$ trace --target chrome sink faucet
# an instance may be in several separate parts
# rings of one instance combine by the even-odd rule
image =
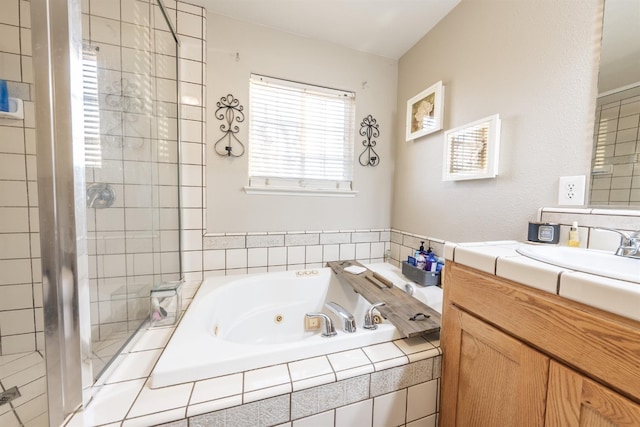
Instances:
[[[619,246],[614,255],[632,258],[636,258],[640,259],[640,230],[636,230],[628,234],[619,230],[611,228],[601,227],[596,227],[596,229],[610,231],[619,234],[621,238]]]
[[[354,316],[350,313],[342,306],[334,302],[328,302],[324,304],[328,309],[339,316],[343,321],[343,328],[344,332],[351,333],[356,332],[356,325],[355,321]]]

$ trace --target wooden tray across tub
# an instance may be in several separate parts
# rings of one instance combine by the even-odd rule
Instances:
[[[368,269],[362,273],[356,275],[345,271],[344,268],[351,266],[365,267],[357,261],[335,261],[327,263],[342,283],[350,285],[353,289],[371,303],[385,302],[385,306],[381,306],[376,309],[387,319],[406,337],[410,337],[428,334],[440,330],[441,322],[441,315],[437,311],[418,300],[410,296],[406,292],[395,286],[382,276]]]

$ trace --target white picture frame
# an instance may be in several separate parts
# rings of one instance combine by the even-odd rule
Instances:
[[[443,181],[451,181],[494,178],[498,175],[501,122],[498,113],[491,116],[445,131],[444,136],[445,145],[443,152]]]
[[[442,130],[443,126],[444,88],[441,80],[433,85],[416,95],[407,101],[406,126],[406,141],[410,141],[438,131]]]

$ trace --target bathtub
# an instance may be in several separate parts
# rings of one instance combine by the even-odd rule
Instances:
[[[156,365],[151,375],[151,387],[156,388],[230,374],[375,344],[402,338],[392,323],[384,322],[374,331],[362,328],[366,310],[371,304],[337,279],[329,267],[315,269],[240,276],[212,277],[204,281]],[[321,337],[321,330],[305,331],[305,313],[323,312],[331,317],[337,333],[334,337]],[[337,302],[354,315],[357,326],[356,333],[344,333],[340,319],[323,306],[328,301]],[[407,280],[400,274],[398,269],[388,264],[377,264],[369,266],[403,288]]]

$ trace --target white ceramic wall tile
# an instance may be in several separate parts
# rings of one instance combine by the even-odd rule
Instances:
[[[438,381],[436,380],[426,382],[408,388],[407,405],[407,421],[414,421],[432,414],[436,413],[436,404],[438,392]]]
[[[179,385],[154,389],[149,388],[149,384],[145,384],[127,416],[129,418],[137,417],[177,408],[186,408],[193,387],[193,383],[189,383]]]
[[[190,404],[187,409],[187,416],[190,417],[215,411],[240,405],[242,404],[242,395],[238,394],[233,396],[214,400],[208,401],[202,403],[194,404]]]
[[[409,357],[405,356],[380,361],[374,363],[374,367],[375,371],[380,371],[388,369],[395,367],[402,366],[409,363]]]
[[[328,245],[323,245],[323,262],[327,262],[336,261],[340,259],[340,246],[336,244],[326,244]]]
[[[319,233],[302,233],[298,234],[285,234],[285,246],[293,246],[316,245],[319,243]]]
[[[1,287],[0,290],[2,294],[2,298],[0,298],[0,311],[7,310],[25,309],[31,307],[33,302],[32,297],[32,286],[29,284],[24,284],[22,285],[6,285]],[[0,268],[10,266],[13,264],[1,261],[0,262]],[[0,270],[1,271],[10,271],[8,270]]]
[[[305,264],[305,256],[306,251],[304,246],[291,246],[287,248],[287,265]]]
[[[226,257],[226,268],[228,269],[247,268],[247,249],[231,249],[227,250]]]
[[[29,309],[5,311],[0,311],[0,323],[2,326],[2,335],[13,335],[31,333],[35,332],[34,313],[34,309]]]
[[[15,1],[7,2],[2,6],[6,9],[3,10],[3,15],[0,19],[0,23],[12,25],[16,26],[20,25],[20,21],[19,12],[20,10],[19,6],[19,2]]]
[[[351,233],[337,232],[325,232],[320,235],[320,244],[326,245],[335,244],[351,243]]]
[[[341,244],[340,247],[340,260],[350,260],[355,259],[355,244]]]
[[[369,364],[361,366],[352,368],[339,371],[336,372],[336,378],[338,381],[350,378],[352,378],[367,374],[374,372],[375,368],[373,364]]]
[[[293,391],[296,391],[334,382],[336,381],[336,375],[332,372],[327,374],[316,376],[310,378],[302,379],[297,381],[293,381],[292,385]]]
[[[569,272],[561,275],[560,279],[560,296],[629,318],[640,321],[640,287],[635,283],[611,279],[578,272]]]
[[[376,242],[371,244],[370,257],[373,259],[382,258],[384,257],[385,247],[385,242]]]
[[[335,414],[333,410],[332,411],[328,411],[308,417],[293,421],[293,427],[334,427],[334,422]]]
[[[194,404],[201,403],[206,401],[220,399],[241,394],[243,390],[243,375],[240,373],[196,382],[189,404]]]
[[[620,240],[621,236],[618,234],[610,231],[591,228],[589,232],[589,236],[588,245],[589,249],[593,249],[614,252],[616,251],[620,244]]]
[[[268,264],[271,268],[271,266],[278,266],[287,264],[287,247],[269,247],[268,250]],[[268,271],[272,271],[271,269]]]
[[[363,348],[363,350],[369,359],[374,363],[378,362],[392,359],[404,356],[404,353],[392,342],[388,342],[386,343],[378,344],[370,346]]]
[[[314,245],[312,246],[306,246],[306,263],[321,263],[323,259],[323,245]]]
[[[457,244],[452,242],[446,242],[444,246],[444,257],[446,261],[453,261],[454,259],[454,253],[455,249],[457,246]]]
[[[371,244],[369,243],[356,243],[355,246],[355,258],[358,259],[369,259],[371,256]]]
[[[496,259],[500,256],[513,256],[517,255],[514,248],[499,246],[492,246],[488,245],[479,247],[475,246],[466,246],[460,245],[455,250],[455,261],[491,274],[495,274],[496,264]]]
[[[111,374],[107,380],[107,384],[115,383],[140,378],[146,378],[151,372],[154,365],[160,356],[162,350],[157,349],[155,350],[141,351],[127,354],[119,365],[117,370]]]
[[[266,235],[268,234],[261,234],[259,235],[248,235],[246,238],[246,243],[248,248],[259,247],[264,248],[284,246],[284,234]]]
[[[171,327],[166,328],[155,328],[146,330],[135,343],[131,349],[131,352],[136,352],[157,349],[161,349],[165,347],[175,329]]]
[[[436,349],[430,342],[419,336],[410,338],[397,340],[393,342],[403,353],[407,355]]]
[[[336,372],[363,366],[371,365],[371,361],[369,359],[361,349],[356,349],[338,353],[334,353],[327,356],[333,368]]]
[[[73,418],[80,416],[81,425],[100,425],[123,420],[140,391],[144,385],[145,379],[138,379],[100,387],[87,407]]]
[[[291,382],[286,384],[283,384],[252,391],[243,393],[243,403],[248,403],[257,401],[280,395],[286,394],[292,392],[292,386]]]
[[[247,250],[248,254],[248,267],[266,267],[268,264],[268,252],[267,248],[251,248]]]
[[[185,417],[185,408],[175,409],[166,411],[158,412],[149,415],[133,418],[128,418],[122,423],[122,427],[144,427],[162,424],[174,421]]]
[[[203,266],[205,270],[224,270],[226,263],[226,250],[204,250],[203,253],[204,262]]]
[[[177,15],[177,23],[176,28],[179,33],[196,38],[203,38],[203,27],[201,18],[197,16],[192,14],[179,11]]]
[[[249,371],[245,373],[244,382],[244,393],[268,387],[275,386],[291,382],[290,381],[289,373],[286,365],[277,365],[275,366]]]
[[[406,424],[406,427],[436,427],[437,416],[435,414],[415,421],[410,422]]]
[[[552,265],[539,262],[523,256],[517,256],[513,257],[501,257],[497,259],[496,275],[511,280],[548,292],[555,294],[557,293],[558,281],[560,274],[566,270]]]
[[[374,398],[373,415],[373,427],[383,427],[404,425],[405,421],[405,413],[407,393],[405,388],[404,390],[397,391]]]
[[[369,426],[372,424],[373,410],[373,399],[366,400],[349,405],[337,408],[335,416],[335,427]]]
[[[292,381],[297,381],[323,375],[328,374],[332,374],[333,372],[332,368],[326,356],[321,356],[317,357],[289,363],[289,371]]]

